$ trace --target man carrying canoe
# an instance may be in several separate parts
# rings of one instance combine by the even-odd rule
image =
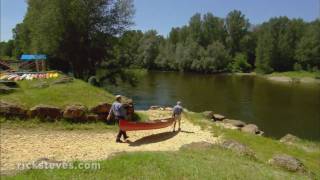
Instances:
[[[173,107],[173,112],[172,116],[174,119],[174,123],[173,132],[175,132],[176,121],[177,122],[178,120],[178,127],[179,125],[178,131],[182,130],[181,129],[180,127],[181,123],[181,114],[183,111],[183,107],[181,106],[181,102],[179,101],[176,103],[178,104]]]
[[[110,120],[113,115],[114,117],[114,118],[118,124],[121,119],[126,119],[127,114],[125,109],[122,103],[121,102],[121,95],[117,95],[116,97],[116,101],[112,104],[108,117],[108,120]],[[125,141],[128,137],[126,133],[126,131],[121,130],[119,126],[118,136],[117,134],[116,142],[118,143],[122,143],[121,138],[122,135]]]

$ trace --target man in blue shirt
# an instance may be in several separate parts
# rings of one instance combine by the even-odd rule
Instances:
[[[122,103],[121,102],[121,95],[117,95],[116,97],[116,101],[112,104],[109,114],[113,114],[116,121],[116,123],[120,124],[119,123],[119,120],[122,119],[126,119],[126,111]],[[116,140],[117,143],[121,143],[121,137],[122,135],[125,141],[128,137],[126,133],[126,131],[124,131],[119,128],[119,131]]]
[[[182,102],[178,101],[176,106],[173,107],[173,112],[172,117],[175,119],[174,124],[173,132],[175,132],[176,121],[177,122],[178,120],[178,127],[179,125],[178,131],[182,130],[181,129],[180,127],[181,123],[181,115],[183,111],[183,106],[182,108],[181,103]]]

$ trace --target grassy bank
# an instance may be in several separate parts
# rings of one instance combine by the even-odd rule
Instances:
[[[320,142],[313,142],[305,140],[302,140],[293,145],[289,145],[281,143],[277,140],[266,137],[253,135],[234,130],[226,129],[215,125],[204,118],[202,114],[190,112],[186,114],[190,120],[194,123],[199,125],[203,128],[208,128],[210,127],[214,136],[222,136],[226,139],[232,139],[247,145],[255,152],[258,160],[262,162],[267,162],[273,155],[280,154],[287,154],[297,158],[302,161],[305,166],[319,178],[320,178]]]
[[[177,152],[148,152],[124,153],[116,156],[108,160],[100,161],[100,169],[96,170],[61,169],[49,170],[30,170],[12,177],[5,177],[2,179],[308,179],[304,175],[287,172],[270,166],[258,161],[253,161],[227,150],[216,147],[202,150],[201,149],[193,150],[181,150]]]
[[[72,82],[63,84],[51,84],[56,79],[48,79],[44,80],[20,81],[17,82],[19,87],[14,93],[6,94],[0,94],[0,99],[3,100],[20,104],[25,106],[29,108],[36,105],[41,104],[52,105],[60,107],[63,107],[70,104],[76,104],[80,103],[88,107],[94,106],[101,102],[107,102],[111,103],[114,99],[113,95],[102,89],[92,86],[85,82],[81,80],[76,79]],[[49,84],[49,87],[43,88],[35,87],[40,84],[45,83]]]
[[[320,79],[320,73],[318,72],[299,71],[290,71],[286,72],[274,72],[268,76],[274,77],[278,77],[283,76],[291,78],[314,78],[319,77]]]

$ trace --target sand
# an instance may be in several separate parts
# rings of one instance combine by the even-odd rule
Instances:
[[[115,143],[116,132],[100,132],[92,130],[75,130],[71,131],[47,130],[35,128],[33,129],[26,129],[20,128],[16,129],[4,128],[1,129],[1,172],[16,170],[19,163],[31,163],[41,158],[47,158],[59,161],[67,162],[77,160],[86,161],[106,159],[115,153],[137,151],[177,151],[182,145],[202,141],[213,143],[217,142],[218,138],[213,136],[208,130],[204,130],[188,121],[185,117],[182,117],[182,132],[172,132],[172,127],[155,130],[128,132],[130,143]],[[169,116],[169,112],[153,110],[148,111],[152,119]]]

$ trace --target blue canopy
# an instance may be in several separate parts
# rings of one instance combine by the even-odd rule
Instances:
[[[21,60],[24,61],[41,60],[46,60],[47,58],[47,56],[43,54],[24,54],[22,55],[21,56]]]

